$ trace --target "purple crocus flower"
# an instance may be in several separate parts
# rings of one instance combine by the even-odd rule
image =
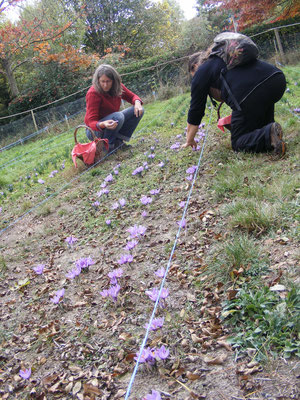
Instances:
[[[118,264],[123,265],[121,264],[131,263],[133,260],[133,256],[130,254],[122,254],[120,257],[119,261],[118,259]]]
[[[126,200],[124,198],[120,198],[122,199],[119,199],[119,203],[121,207],[124,207],[126,203]]]
[[[169,349],[167,349],[163,344],[160,348],[156,349],[155,353],[155,357],[158,359],[165,360],[167,357],[168,359],[169,353]]]
[[[42,179],[38,179],[38,183],[43,184],[46,182]]]
[[[164,319],[163,317],[161,318],[157,318],[152,320],[152,322],[150,326],[150,330],[153,331],[155,331],[161,328],[162,328],[162,327],[164,323]],[[146,324],[145,327],[147,329],[149,325],[150,324]]]
[[[114,169],[114,171],[113,171],[115,175],[118,175],[119,174],[119,170],[118,169]]]
[[[66,277],[71,280],[72,279],[73,279],[78,275],[80,274],[81,270],[82,269],[78,270],[78,268],[73,268],[73,269],[65,274]],[[78,272],[79,270],[79,274]]]
[[[186,226],[186,220],[184,219],[180,221],[177,221],[177,224],[180,226],[178,227],[185,228]]]
[[[109,174],[104,180],[106,182],[110,182],[114,180],[112,179],[114,179],[112,174]]]
[[[193,175],[191,174],[192,175],[189,175],[185,178],[189,181],[192,181],[193,179]]]
[[[189,167],[186,171],[187,174],[194,174],[197,170],[197,165],[192,165],[194,166]]]
[[[108,297],[109,295],[109,290],[108,289],[104,289],[104,290],[100,292],[100,295],[103,297]]]
[[[72,236],[68,237],[65,239],[65,241],[69,246],[72,246],[78,239],[76,237]]]
[[[21,369],[19,372],[20,377],[22,377],[22,378],[27,380],[28,379],[30,378],[31,374],[31,368],[23,370]]]
[[[106,188],[107,186],[107,182],[104,181],[100,186],[102,188]]]
[[[149,297],[151,300],[155,302],[157,299],[159,294],[159,290],[156,288],[151,289],[153,290],[148,290],[145,292]]]
[[[57,305],[64,296],[65,290],[64,288],[62,289],[57,291],[54,297],[51,299],[49,300],[52,302]]]
[[[184,207],[186,202],[185,201],[181,201],[179,204],[179,207],[182,208]]]
[[[141,214],[143,218],[146,218],[148,215],[147,211],[144,210]]]
[[[160,189],[153,189],[149,191],[151,192],[150,193],[151,195],[155,195],[160,193]]]
[[[152,202],[152,198],[150,197],[148,197],[144,195],[142,196],[141,196],[140,200],[143,205],[146,205],[151,203]]]
[[[105,221],[106,225],[111,225],[111,221],[112,220],[108,219]]]
[[[172,150],[177,149],[179,149],[181,145],[179,142],[174,143],[176,144],[171,145],[170,149]]]
[[[114,202],[111,207],[112,210],[114,210],[118,209],[120,205],[119,204],[118,202]]]
[[[49,175],[50,178],[53,178],[58,172],[58,170],[53,170]]]
[[[151,154],[150,155],[149,153],[148,158],[153,159],[155,158],[155,154],[153,153]]]
[[[158,165],[160,168],[164,167],[165,163],[163,161],[158,164]]]
[[[154,391],[153,389],[151,394],[147,394],[145,398],[141,399],[144,400],[161,400],[161,398],[160,393],[155,390]]]
[[[33,268],[34,272],[39,275],[42,274],[45,267],[45,264],[38,264],[37,266]]]
[[[126,245],[125,248],[126,250],[130,250],[134,248],[138,243],[138,241],[136,240],[131,240],[133,241],[129,241]]]
[[[152,365],[156,364],[155,363],[155,352],[151,349],[148,347],[149,348],[144,348],[142,352],[141,351],[140,363],[146,363]],[[140,353],[138,352],[137,351],[136,356],[134,359],[137,361]]]
[[[144,169],[144,167],[142,166],[138,167],[132,172],[132,176],[133,175],[141,174]]]
[[[96,208],[100,205],[100,202],[98,201],[94,201],[96,202],[92,203],[92,206]]]
[[[122,268],[118,268],[114,270],[109,273],[108,274],[109,279],[110,278],[112,286],[113,285],[117,284],[117,278],[120,278],[121,277],[123,273],[123,269]]]
[[[163,278],[165,274],[165,270],[164,267],[162,267],[156,271],[155,274],[157,276],[161,278]]]
[[[141,225],[135,225],[127,229],[127,231],[130,233],[131,238],[139,237],[144,235],[147,229],[147,228]]]
[[[120,286],[117,284],[113,286],[112,286],[108,289],[108,293],[111,298],[115,301],[117,301],[117,297],[120,290]]]

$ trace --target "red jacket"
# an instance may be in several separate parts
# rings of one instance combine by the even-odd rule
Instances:
[[[101,94],[95,90],[93,86],[89,89],[86,95],[86,113],[84,121],[86,125],[90,127],[93,131],[99,131],[97,126],[97,122],[111,113],[119,111],[121,103],[121,99],[123,99],[130,103],[134,105],[135,101],[138,100],[142,102],[140,98],[135,94],[128,89],[121,83],[122,88],[122,92],[121,96],[117,96],[113,97],[107,93]]]

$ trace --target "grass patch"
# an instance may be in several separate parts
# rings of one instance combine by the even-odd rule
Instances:
[[[294,354],[300,356],[299,325],[300,297],[300,291],[293,287],[283,298],[276,292],[272,291],[267,287],[261,287],[263,288],[241,289],[234,300],[225,302],[222,315],[226,323],[232,328],[234,334],[229,341],[238,352],[246,352],[250,349],[254,350],[256,360],[262,360],[267,359],[269,354],[276,355],[277,352],[288,358]]]

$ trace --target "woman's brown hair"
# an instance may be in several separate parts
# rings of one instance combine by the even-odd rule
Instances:
[[[93,76],[92,83],[97,92],[101,94],[105,93],[104,92],[101,87],[99,83],[99,78],[104,75],[105,75],[110,79],[113,81],[112,86],[109,92],[110,95],[114,97],[116,96],[120,96],[122,94],[121,79],[120,75],[119,74],[112,66],[105,64],[101,64],[96,70]]]

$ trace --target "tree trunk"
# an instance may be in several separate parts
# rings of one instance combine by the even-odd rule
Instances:
[[[10,89],[11,98],[14,98],[18,96],[19,95],[19,91],[11,66],[11,62],[10,57],[6,57],[8,58],[3,58],[0,60],[1,66],[2,64],[3,71],[7,79],[8,84]]]

